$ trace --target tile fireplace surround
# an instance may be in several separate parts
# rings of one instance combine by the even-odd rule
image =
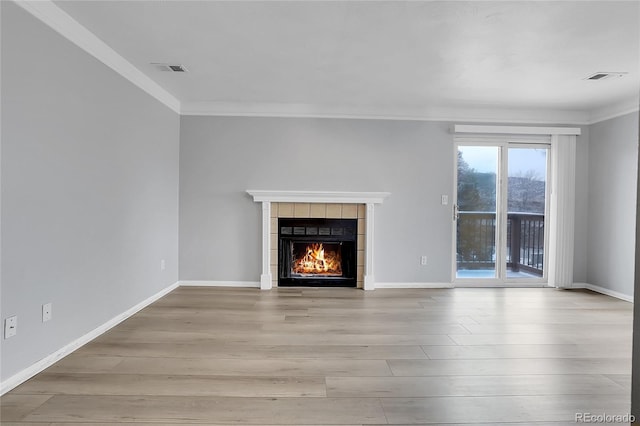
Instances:
[[[374,206],[381,203],[391,193],[383,192],[335,192],[246,190],[256,202],[262,202],[262,272],[260,282],[261,289],[267,290],[277,285],[278,234],[277,229],[278,218],[335,218],[358,219],[357,287],[366,290],[375,290],[375,282],[373,273],[374,257]]]

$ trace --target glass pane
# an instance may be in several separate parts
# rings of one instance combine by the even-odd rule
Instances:
[[[457,200],[458,210],[456,252],[456,278],[496,278],[496,182],[499,147],[471,146],[460,146],[458,150],[457,185]]]
[[[547,174],[547,148],[508,148],[508,168],[507,197],[508,201],[507,240],[506,260],[508,278],[538,278],[543,276],[544,266],[544,235]]]

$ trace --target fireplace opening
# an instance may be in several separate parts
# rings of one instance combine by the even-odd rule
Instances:
[[[325,277],[342,277],[342,272],[341,249],[342,243],[302,242],[292,242],[292,275],[300,277],[327,276]]]
[[[356,287],[357,219],[285,219],[281,218],[278,222],[278,286],[331,286]]]

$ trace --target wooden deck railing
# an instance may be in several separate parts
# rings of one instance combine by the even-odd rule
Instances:
[[[507,216],[507,268],[513,272],[525,272],[542,277],[544,265],[544,214],[521,212],[510,212]],[[479,269],[495,267],[496,258],[495,247],[495,235],[496,217],[494,212],[470,212],[460,211],[457,222],[458,231],[457,252],[458,269]]]

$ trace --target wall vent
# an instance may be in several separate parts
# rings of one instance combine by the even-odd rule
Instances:
[[[593,74],[586,78],[586,80],[604,80],[604,79],[620,77],[624,76],[628,72],[598,72]]]
[[[187,70],[183,65],[179,64],[156,63],[151,63],[158,71],[167,72],[187,72]]]

